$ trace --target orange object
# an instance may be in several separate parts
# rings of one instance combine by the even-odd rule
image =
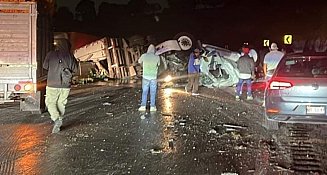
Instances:
[[[277,109],[267,109],[267,113],[279,113],[279,110]]]

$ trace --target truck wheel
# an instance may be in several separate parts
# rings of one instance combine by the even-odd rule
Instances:
[[[182,51],[176,52],[176,56],[184,62],[188,62],[188,58],[193,49],[196,47],[195,41],[194,37],[190,34],[185,32],[181,32],[181,33],[176,34],[173,39],[177,41]]]
[[[179,45],[180,46],[182,50],[186,51],[191,49],[192,48],[196,47],[196,42],[194,38],[191,34],[185,32],[181,32],[181,33],[176,34],[173,39],[177,40]]]

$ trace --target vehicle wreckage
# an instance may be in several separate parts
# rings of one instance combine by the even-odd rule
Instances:
[[[239,73],[236,63],[241,55],[241,53],[236,52],[223,48],[207,44],[201,44],[202,53],[201,56],[202,57],[201,62],[200,69],[202,73],[200,83],[203,86],[210,88],[216,88],[234,86],[238,82],[239,78]],[[178,47],[183,43],[178,40],[170,40],[162,43],[155,47],[158,49],[157,54],[162,57],[162,65],[160,68],[159,72],[163,72],[167,71],[169,72],[167,76],[164,81],[171,81],[183,79],[186,79],[187,75],[187,71],[188,55],[190,51],[186,52],[187,54],[183,54],[182,59],[178,53],[180,52],[184,52],[191,49],[191,46],[187,47]],[[256,62],[258,58],[257,52],[253,49],[250,50],[250,55],[254,60]],[[185,37],[182,39],[186,39]]]
[[[105,76],[116,79],[122,79],[137,76],[137,77],[141,76],[141,67],[137,64],[137,60],[141,54],[142,49],[138,48],[136,49],[128,46],[124,39],[104,38],[84,46],[74,51],[74,55],[79,62],[92,62],[95,64],[98,76]],[[200,82],[201,85],[209,88],[233,86],[238,82],[238,76],[239,72],[236,65],[237,61],[242,54],[219,47],[207,44],[199,44],[202,51],[202,59],[200,67],[202,74]],[[159,69],[159,73],[160,77],[169,76],[162,78],[166,81],[182,81],[187,79],[187,65],[190,52],[196,43],[193,41],[191,36],[181,35],[174,39],[165,41],[156,46],[157,52],[155,53],[161,57],[161,65]],[[255,50],[251,49],[250,53],[256,62],[258,56]],[[121,40],[121,44],[114,44]]]

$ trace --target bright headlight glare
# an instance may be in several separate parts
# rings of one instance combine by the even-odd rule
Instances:
[[[172,79],[173,78],[169,75],[163,80],[166,82],[170,82]]]
[[[32,84],[27,84],[24,86],[24,90],[27,91],[31,91],[33,88]]]

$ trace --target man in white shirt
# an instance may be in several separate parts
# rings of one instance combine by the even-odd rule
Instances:
[[[278,48],[276,43],[272,43],[270,48],[270,52],[269,52],[265,55],[264,60],[263,70],[265,78],[268,80],[270,79],[276,68],[281,59],[284,55],[284,53],[280,51],[278,51]]]
[[[278,51],[278,48],[276,43],[272,43],[270,48],[270,52],[267,53],[264,58],[263,70],[265,79],[267,80],[266,85],[267,87],[268,82],[272,76],[277,66],[284,55],[284,53],[280,51]],[[262,106],[265,106],[265,102],[264,100]],[[264,98],[265,100],[265,97]]]

